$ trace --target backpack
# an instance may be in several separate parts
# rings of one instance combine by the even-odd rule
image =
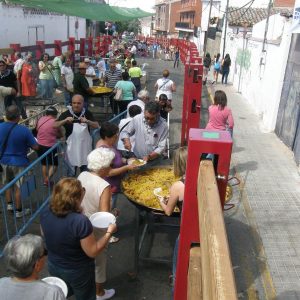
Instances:
[[[214,65],[214,69],[216,70],[220,70],[220,62],[218,61],[216,61]]]

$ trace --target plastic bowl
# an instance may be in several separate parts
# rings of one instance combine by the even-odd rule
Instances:
[[[135,158],[130,158],[132,159],[128,159],[128,165],[131,165],[135,163],[133,162],[137,162],[139,163],[135,165],[139,167],[145,165],[147,162],[141,159]]]
[[[63,293],[67,298],[68,290],[66,283],[61,279],[57,277],[45,277],[47,278],[43,278],[42,280],[47,283],[52,285],[56,285],[56,286],[60,287],[63,292]]]
[[[93,226],[94,227],[103,229],[106,228],[111,224],[115,224],[116,222],[116,217],[112,214],[108,212],[97,212],[90,216],[90,218],[89,218]]]

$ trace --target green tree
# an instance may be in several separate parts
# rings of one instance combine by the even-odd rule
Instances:
[[[124,21],[116,22],[117,32],[120,33],[125,32],[123,31],[133,32],[136,34],[140,33],[141,31],[141,23],[139,19],[133,19],[135,20],[128,21]]]

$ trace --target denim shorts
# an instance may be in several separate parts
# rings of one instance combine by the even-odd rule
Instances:
[[[48,267],[49,273],[53,276],[58,277],[65,281],[67,285],[68,289],[68,297],[74,295],[76,300],[96,300],[95,270],[95,265],[89,265],[79,268],[71,269],[67,269],[59,267],[55,265],[48,261]]]

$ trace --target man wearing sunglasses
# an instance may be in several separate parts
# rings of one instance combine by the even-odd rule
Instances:
[[[141,158],[146,161],[150,161],[154,160],[160,156],[164,151],[166,147],[168,134],[168,128],[167,124],[164,119],[160,117],[160,107],[158,103],[154,101],[151,101],[145,104],[145,110],[143,114],[140,114],[134,117],[132,120],[121,133],[121,138],[124,144],[125,149],[133,152],[137,158]],[[135,145],[132,150],[132,146],[130,142],[130,137],[135,135]]]

